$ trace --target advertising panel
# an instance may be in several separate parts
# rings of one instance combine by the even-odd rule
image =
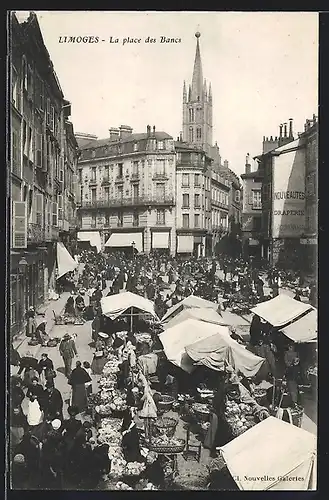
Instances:
[[[272,210],[272,238],[293,238],[302,236],[305,229],[305,149],[297,149],[292,151],[283,151],[280,155],[273,158],[273,187]]]

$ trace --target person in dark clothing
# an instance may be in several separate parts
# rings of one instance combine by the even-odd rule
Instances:
[[[38,438],[34,436],[32,431],[27,431],[24,436],[21,442],[17,446],[15,450],[14,455],[20,454],[24,456],[27,470],[28,480],[29,486],[31,489],[40,487],[40,468],[41,448],[41,444]]]
[[[12,408],[10,420],[10,438],[9,442],[10,448],[10,453],[13,457],[13,453],[17,445],[21,442],[28,427],[27,418],[23,413],[20,408]]]
[[[57,430],[51,430],[49,433],[43,444],[42,451],[42,464],[41,462],[43,484],[46,489],[63,489],[63,476],[64,454],[64,450],[61,432]]]
[[[76,361],[76,368],[72,372],[69,379],[68,383],[72,386],[72,405],[77,407],[80,413],[86,410],[87,406],[87,397],[85,383],[91,382],[91,378],[87,372],[82,367],[80,361]]]
[[[43,353],[42,352],[40,361],[38,362],[38,366],[37,370],[39,374],[41,380],[45,383],[49,380],[51,380],[55,377],[53,377],[54,368],[53,361],[49,358],[47,353]]]
[[[25,395],[23,391],[21,386],[21,382],[20,378],[16,377],[12,377],[11,380],[11,389],[10,394],[12,407],[18,408],[22,409],[21,405],[25,397]]]
[[[63,401],[62,396],[59,390],[51,386],[47,386],[45,391],[44,412],[44,417],[52,420],[56,419],[63,420]]]
[[[121,338],[116,334],[115,335],[115,336],[112,347],[114,348],[112,349],[119,349],[123,344],[124,346],[124,340]]]
[[[139,435],[137,430],[136,425],[133,419],[133,414],[130,409],[124,414],[123,422],[121,430],[122,434],[122,448],[124,457],[127,462],[132,462],[136,461],[141,463],[143,460],[142,456],[140,452],[140,444]]]
[[[252,319],[250,327],[250,344],[253,346],[259,345],[258,344],[262,337],[262,325],[261,320],[259,316],[255,314]]]
[[[36,371],[37,371],[38,363],[37,359],[33,357],[29,351],[20,359],[19,371],[18,369],[17,375],[20,376],[24,370],[23,376],[23,380],[28,378],[24,376],[27,375],[31,368]],[[30,381],[25,380],[29,383]]]
[[[44,389],[41,384],[38,383],[38,379],[36,377],[32,379],[32,384],[29,388],[26,394],[26,397],[29,398],[32,396],[36,396],[37,399],[41,410],[42,412],[45,404],[45,393]]]
[[[64,309],[65,314],[72,316],[75,316],[75,308],[74,299],[71,295],[67,300],[65,307],[65,311]]]
[[[13,346],[13,344],[11,344],[10,347],[10,365],[15,366],[19,366],[20,364],[20,360],[21,358],[18,352]]]
[[[153,484],[160,489],[163,489],[165,486],[165,478],[163,466],[161,460],[159,456],[157,457],[155,453],[151,452],[146,456],[146,467],[143,473],[142,472],[142,477]]]

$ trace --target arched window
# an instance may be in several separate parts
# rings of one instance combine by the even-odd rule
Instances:
[[[191,144],[194,140],[193,128],[190,128],[189,131],[189,141]]]
[[[202,135],[201,128],[202,127],[198,127],[196,130],[196,138],[197,140],[201,140]]]
[[[190,122],[194,122],[194,110],[195,109],[191,108],[189,110],[189,120]]]

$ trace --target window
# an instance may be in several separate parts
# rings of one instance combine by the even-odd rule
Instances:
[[[159,150],[163,150],[164,148],[164,142],[162,141],[158,141],[157,145]]]
[[[95,182],[96,180],[96,167],[92,167],[91,172],[91,181]]]
[[[119,198],[123,198],[123,186],[117,186],[117,197]]]
[[[33,74],[32,69],[29,65],[27,71],[27,85],[28,97],[31,98],[33,97]]]
[[[105,217],[105,221],[104,225],[107,227],[111,226],[110,225],[110,219],[109,215],[106,215]]]
[[[183,173],[182,176],[182,186],[185,187],[189,187],[189,174],[187,174]]]
[[[134,143],[134,152],[137,152],[138,150],[138,143]]]
[[[104,170],[105,170],[104,180],[108,181],[109,179],[109,165],[106,165]]]
[[[139,197],[139,186],[135,184],[134,186],[133,184],[133,198],[135,198],[135,199]]]
[[[123,225],[123,214],[122,212],[118,212],[117,226],[120,227],[124,226]]]
[[[105,187],[104,192],[104,194],[105,200],[109,200],[110,192],[109,187]]]
[[[163,200],[165,197],[165,184],[163,183],[157,183],[156,186],[156,198],[159,200]]]
[[[201,140],[202,134],[201,129],[199,126],[196,130],[196,138],[197,140]]]
[[[200,203],[200,194],[195,194],[194,197],[194,204],[195,208],[200,208],[201,204]]]
[[[19,144],[19,134],[14,129],[12,132],[12,160],[11,158],[12,164],[12,171],[17,174],[19,175],[20,173],[20,160],[19,155],[20,151]]]
[[[165,176],[165,160],[163,159],[158,159],[156,163],[156,175],[159,176]]]
[[[20,99],[19,84],[18,75],[16,69],[12,67],[12,79],[11,84],[12,82],[11,93],[11,98],[12,102],[19,111],[20,107]]]
[[[92,203],[95,202],[97,198],[96,199],[97,194],[96,189],[92,189],[91,192],[91,199]]]
[[[78,181],[80,185],[82,182],[82,169],[79,169],[78,172]]]
[[[200,216],[199,214],[195,214],[194,217],[194,226],[195,228],[199,228],[200,226]]]
[[[307,196],[311,196],[315,195],[315,173],[310,173],[312,174],[307,175],[306,180],[306,194]]]
[[[161,209],[158,209],[156,215],[156,224],[159,225],[165,225],[165,210]]]
[[[93,215],[91,217],[91,228],[96,228],[96,217],[97,216]]]
[[[253,217],[253,231],[258,232],[262,231],[261,230],[261,217]]]
[[[191,144],[194,140],[193,128],[190,128],[189,131],[189,141]]]
[[[139,226],[139,215],[138,211],[134,211],[133,214],[133,226],[135,227]]]
[[[256,189],[258,190],[252,190],[252,208],[255,209],[261,209],[262,207],[261,193],[261,189]]]
[[[27,63],[25,57],[23,57],[22,65],[22,69],[23,85],[23,90],[28,90],[28,76]]]
[[[133,176],[138,176],[138,161],[134,161],[133,164],[133,173],[132,171]]]
[[[118,178],[122,178],[123,176],[123,163],[119,163],[118,166]]]
[[[194,177],[194,185],[197,186],[201,186],[200,179],[200,174],[195,174]]]
[[[183,208],[189,208],[189,194],[183,194]]]
[[[235,193],[235,202],[239,203],[240,201],[240,192],[238,189]]]
[[[46,103],[46,123],[49,127],[50,124],[51,118],[51,107],[50,100],[51,99],[47,98]]]
[[[190,108],[189,111],[189,120],[190,122],[194,122],[195,115],[194,114],[194,109]]]
[[[183,214],[182,218],[183,222],[183,228],[189,228],[189,214]]]

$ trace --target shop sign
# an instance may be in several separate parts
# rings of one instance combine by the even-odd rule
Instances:
[[[316,245],[317,243],[317,238],[301,238],[300,243],[304,245]]]

